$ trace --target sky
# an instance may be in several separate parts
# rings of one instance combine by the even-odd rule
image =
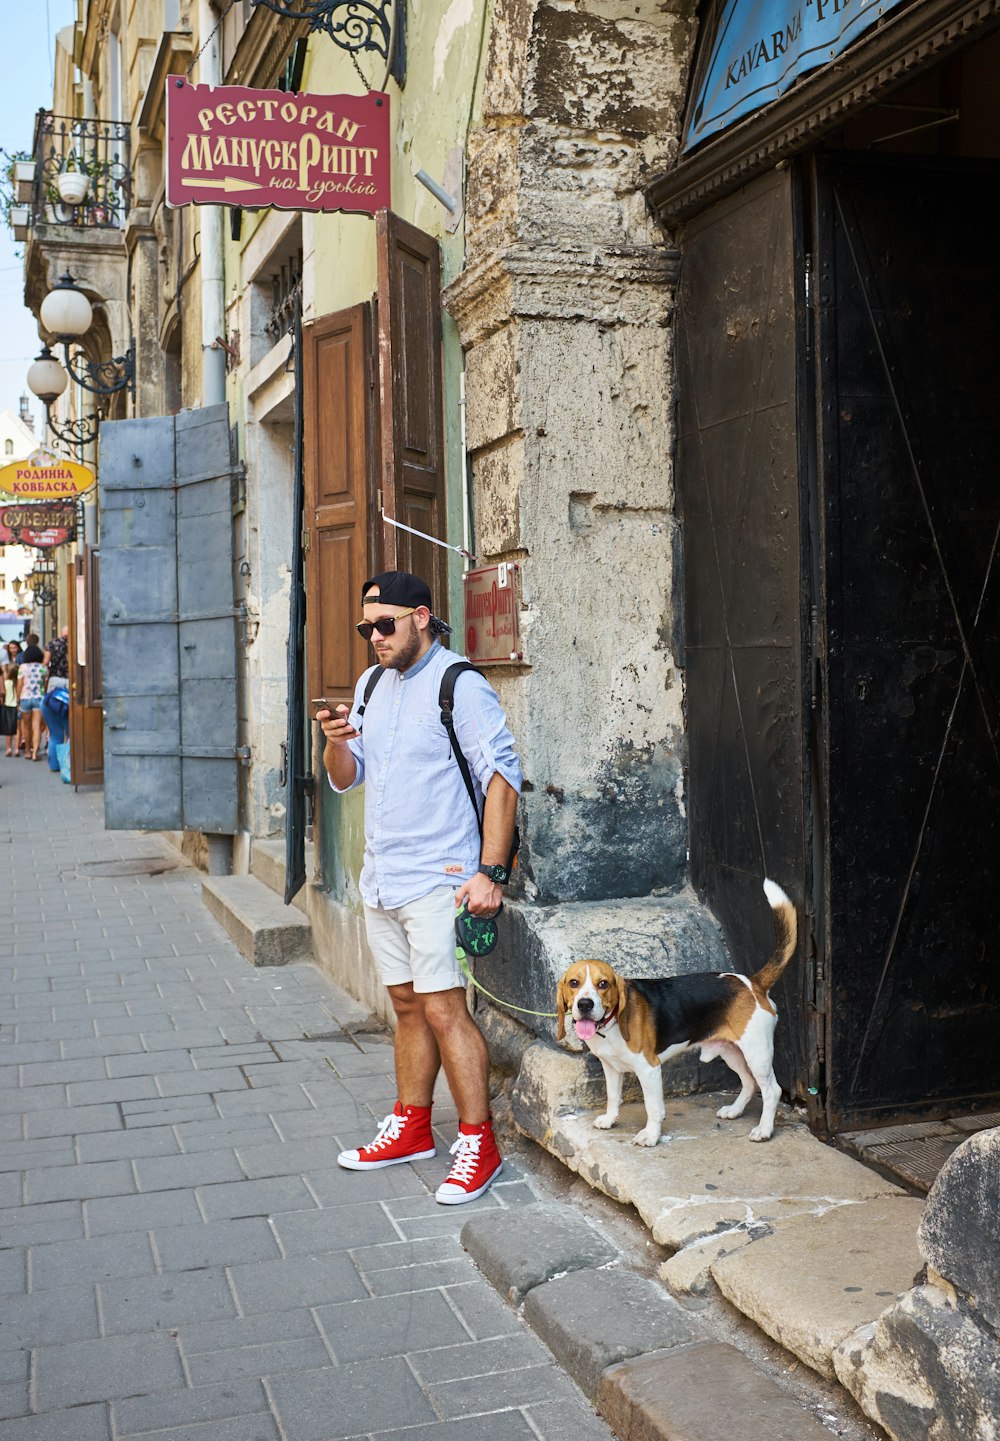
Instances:
[[[52,60],[56,33],[75,18],[75,0],[0,0],[0,43],[6,60],[0,94],[0,145],[8,152],[31,149],[35,111],[52,104]],[[0,221],[0,410],[8,409],[17,415],[20,395],[27,392],[26,373],[40,346],[36,320],[23,304],[23,245],[14,243],[9,227]],[[37,434],[41,434],[44,409],[32,396]]]

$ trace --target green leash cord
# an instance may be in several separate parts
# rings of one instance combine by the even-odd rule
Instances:
[[[460,968],[474,987],[497,1004],[507,1009],[538,1017],[555,1018],[557,1013],[540,1012],[517,1006],[496,997],[478,982],[473,975],[465,950],[460,946],[456,946],[456,955]]]

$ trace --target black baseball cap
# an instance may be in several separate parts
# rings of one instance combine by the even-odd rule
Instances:
[[[379,597],[372,597],[372,601],[403,607],[415,607],[424,606],[430,610],[432,606],[432,597],[430,589],[426,582],[412,573],[397,570],[380,573],[365,581],[362,588],[362,605],[370,589],[377,586],[379,590]]]

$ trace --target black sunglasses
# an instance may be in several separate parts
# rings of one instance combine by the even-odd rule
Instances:
[[[418,607],[414,607],[394,617],[384,617],[372,622],[364,621],[357,624],[356,628],[359,634],[366,640],[370,640],[374,630],[378,632],[382,637],[388,637],[394,634],[396,621],[415,612]]]

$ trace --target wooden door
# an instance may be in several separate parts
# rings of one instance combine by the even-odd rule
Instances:
[[[67,567],[68,621],[69,632],[68,663],[70,698],[69,726],[71,779],[74,786],[103,784],[103,706],[99,636],[99,548],[87,547],[84,556],[79,556]]]
[[[370,572],[372,441],[372,400],[374,384],[371,350],[371,309],[364,303],[303,326],[304,451],[303,457],[309,696],[349,704],[357,677],[371,663],[367,644],[354,627],[361,618],[361,587]]]
[[[378,327],[382,506],[386,515],[426,535],[446,539],[445,445],[444,441],[439,242],[387,210],[377,216],[378,258]],[[445,619],[448,610],[446,551],[410,532],[380,525],[384,569],[400,568],[418,574],[430,583],[435,614]]]

